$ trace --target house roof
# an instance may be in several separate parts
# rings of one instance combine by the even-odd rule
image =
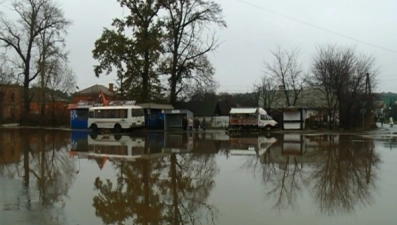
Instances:
[[[385,106],[385,105],[384,101],[374,101],[373,104],[375,108],[384,108]]]
[[[299,94],[299,96],[295,104],[295,107],[302,108],[315,108],[326,107],[327,105],[326,97],[323,91],[319,89],[313,88],[304,88]],[[275,94],[275,98],[273,102],[272,103],[271,108],[281,108],[288,107],[286,104],[286,98],[285,94],[283,90],[278,90]],[[289,91],[287,92],[290,98],[290,100],[293,99],[294,94],[293,91]],[[259,100],[263,102],[263,99],[262,98]]]
[[[213,99],[212,101],[198,101],[177,103],[175,108],[186,109],[192,111],[194,116],[210,116],[221,115],[221,112],[218,101],[217,99]]]
[[[105,95],[109,96],[113,96],[115,94],[112,92],[108,90],[110,89],[102,85],[96,84],[92,86],[91,86],[76,93],[74,94],[81,95],[87,95],[98,94],[102,91]]]

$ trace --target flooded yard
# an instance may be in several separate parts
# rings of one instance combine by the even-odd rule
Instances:
[[[219,225],[244,224],[361,224],[394,224],[397,218],[394,208],[396,203],[397,139],[387,136],[365,137],[357,135],[327,134],[278,134],[262,136],[246,135],[229,136],[221,131],[182,133],[145,132],[125,135],[94,135],[84,132],[9,129],[0,131],[0,225],[25,224],[93,225],[102,224],[215,224]]]

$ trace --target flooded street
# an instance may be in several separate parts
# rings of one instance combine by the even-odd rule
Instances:
[[[394,208],[396,203],[397,139],[389,136],[365,137],[350,135],[324,134],[277,134],[269,136],[229,136],[222,131],[218,132],[169,133],[155,132],[120,135],[91,135],[85,132],[78,132],[10,129],[0,131],[0,225],[25,224],[93,225],[102,224],[215,224],[219,225],[244,224],[372,224],[394,224],[397,217]]]

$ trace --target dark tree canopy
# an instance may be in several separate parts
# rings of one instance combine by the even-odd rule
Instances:
[[[120,6],[129,10],[129,14],[123,18],[113,20],[113,29],[104,29],[102,36],[96,41],[92,56],[99,61],[94,70],[97,77],[102,73],[109,74],[115,67],[118,77],[119,91],[122,97],[131,97],[140,101],[159,100],[169,94],[169,101],[173,104],[177,101],[178,97],[187,98],[191,87],[198,87],[204,89],[209,86],[216,86],[213,76],[215,72],[206,54],[216,49],[217,42],[214,36],[214,32],[208,29],[209,25],[216,24],[222,27],[226,26],[221,14],[222,10],[218,4],[212,1],[195,0],[191,1],[169,1],[159,0],[155,1],[131,0],[118,0]],[[213,34],[206,37],[207,33]]]
[[[127,0],[118,0],[120,6],[129,10],[130,14],[121,19],[114,19],[112,25],[114,29],[109,29],[105,28],[101,36],[95,43],[95,48],[93,51],[94,58],[98,60],[99,64],[94,67],[95,75],[98,76],[103,73],[108,74],[112,72],[113,66],[117,71],[119,89],[119,93],[123,98],[128,97],[137,99],[139,101],[148,101],[152,99],[161,98],[161,88],[157,72],[157,64],[161,51],[161,36],[162,38],[161,23],[158,17],[160,6],[157,1]]]

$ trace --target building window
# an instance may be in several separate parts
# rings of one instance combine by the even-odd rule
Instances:
[[[15,93],[11,93],[11,102],[15,102]]]

